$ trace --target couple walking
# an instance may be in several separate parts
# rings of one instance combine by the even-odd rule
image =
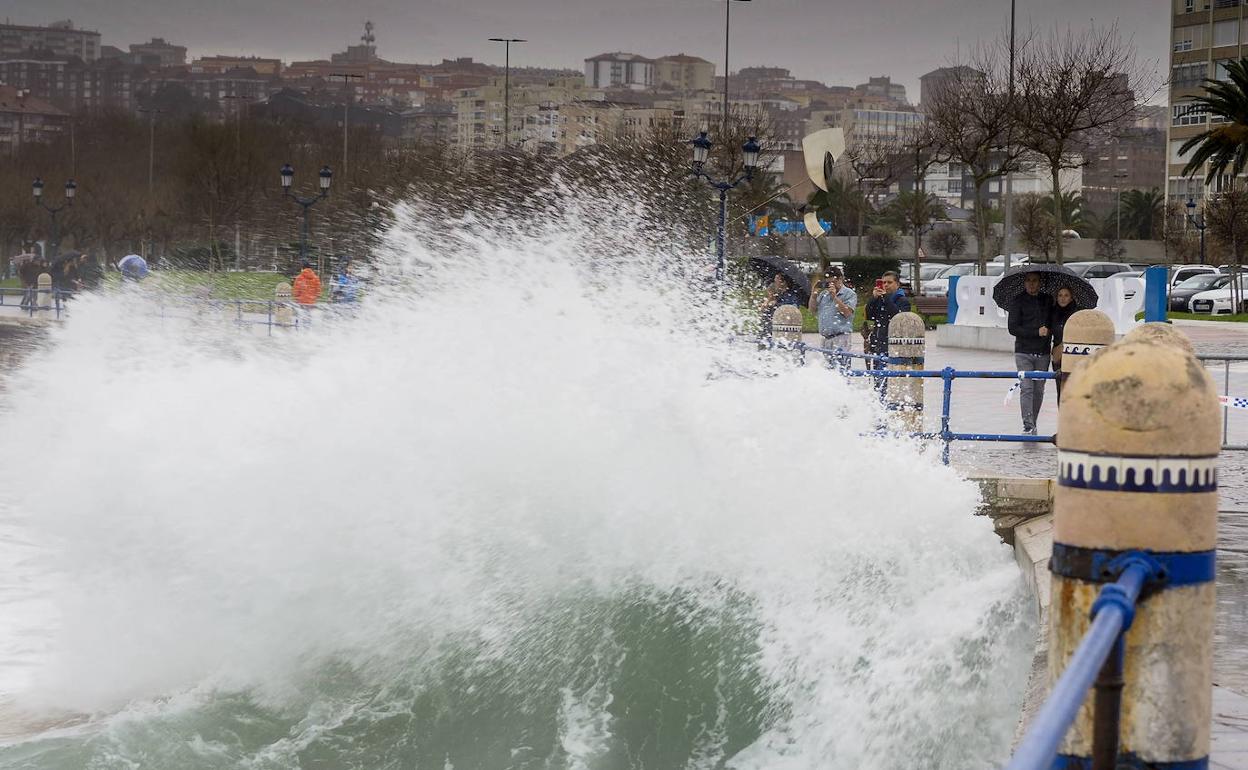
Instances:
[[[1053,297],[1041,290],[1043,278],[1039,272],[1030,272],[1024,277],[1023,290],[1009,307],[1008,324],[1009,333],[1015,338],[1015,363],[1017,371],[1048,371],[1051,365],[1054,371],[1060,370],[1063,332],[1067,320],[1078,309],[1071,289],[1064,286],[1057,289]],[[1036,435],[1038,417],[1044,398],[1045,381],[1040,379],[1025,379],[1020,381],[1020,407],[1024,434]],[[1061,384],[1059,379],[1057,387],[1059,405],[1061,396]]]

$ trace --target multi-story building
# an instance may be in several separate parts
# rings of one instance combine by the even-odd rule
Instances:
[[[661,88],[668,88],[685,93],[712,90],[715,80],[715,65],[704,59],[682,53],[661,57],[655,61],[655,85]]]
[[[69,120],[69,115],[51,104],[10,86],[0,84],[0,145],[10,156],[19,154],[24,144],[48,141],[65,131]]]
[[[1204,185],[1204,173],[1198,173],[1189,178],[1183,173],[1187,158],[1178,151],[1186,140],[1208,128],[1209,118],[1190,103],[1191,98],[1203,93],[1202,82],[1205,78],[1227,81],[1226,64],[1245,55],[1248,42],[1248,21],[1245,17],[1245,4],[1239,0],[1171,0],[1171,32],[1169,101],[1171,112],[1168,131],[1167,196],[1174,200],[1185,201],[1191,198],[1202,198],[1222,187],[1224,180],[1217,180],[1212,191]]]
[[[649,89],[655,85],[655,60],[631,53],[617,52],[601,54],[585,60],[585,84],[587,88],[603,89],[608,88],[623,88],[633,90]]]
[[[162,38],[154,38],[147,43],[131,44],[129,48],[133,63],[162,67],[169,67],[186,66],[187,47],[170,44]]]
[[[870,77],[868,83],[858,85],[855,90],[864,95],[882,97],[892,101],[899,106],[907,104],[906,88],[901,84],[893,83],[888,76]]]
[[[1164,189],[1166,185],[1166,135],[1164,131],[1150,128],[1135,128],[1119,136],[1092,144],[1087,151],[1087,164],[1083,171],[1083,195],[1087,207],[1103,217],[1116,209],[1118,194],[1122,191]]]
[[[956,162],[936,163],[927,170],[923,182],[923,190],[933,194],[945,205],[972,210],[976,207],[974,179],[963,164]],[[1032,194],[1052,196],[1052,176],[1042,163],[1031,163],[1012,175],[1012,192],[1014,196]],[[1058,176],[1064,193],[1082,194],[1083,188],[1083,169],[1078,167],[1063,170]],[[1002,207],[1004,182],[1003,178],[994,178],[987,182],[982,193],[984,203],[990,208]],[[903,186],[912,186],[912,178],[903,181]]]
[[[282,64],[280,59],[249,56],[234,56],[219,55],[202,57],[193,60],[190,65],[190,72],[197,74],[221,74],[236,69],[250,68],[258,74],[266,76],[280,76],[282,72]]]
[[[6,59],[21,56],[31,51],[49,51],[58,56],[64,57],[73,56],[89,63],[96,61],[100,56],[101,46],[99,32],[75,29],[70,20],[55,22],[45,27],[0,24],[0,58]]]
[[[951,85],[975,76],[982,76],[979,70],[963,65],[948,67],[942,67],[920,76],[920,108],[926,111],[945,89]]]
[[[455,140],[457,121],[455,109],[452,105],[444,103],[436,103],[411,109],[401,113],[401,145],[408,147],[425,144],[453,144]]]
[[[0,81],[10,86],[29,92],[31,96],[48,101],[58,108],[70,112],[110,108],[128,110],[133,108],[136,85],[144,78],[144,70],[121,59],[108,59],[89,64],[77,57],[58,56],[45,50],[29,53],[22,57],[0,58]]]

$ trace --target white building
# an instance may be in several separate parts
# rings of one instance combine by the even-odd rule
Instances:
[[[616,52],[602,54],[585,60],[585,84],[587,88],[626,88],[636,90],[644,90],[652,88],[655,84],[655,60],[631,53]]]

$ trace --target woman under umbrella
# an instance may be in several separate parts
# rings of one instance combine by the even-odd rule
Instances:
[[[1052,264],[1027,264],[1013,267],[1000,278],[993,290],[993,299],[1000,308],[1008,312],[1026,291],[1024,284],[1028,275],[1034,274],[1040,277],[1040,293],[1054,298],[1059,289],[1066,288],[1070,290],[1073,302],[1077,309],[1094,309],[1099,301],[1098,294],[1090,283],[1063,266]]]
[[[1080,309],[1075,303],[1073,294],[1069,288],[1064,286],[1059,288],[1054,296],[1054,303],[1050,312],[1048,326],[1050,337],[1052,341],[1052,370],[1060,373],[1063,347],[1063,338],[1064,328],[1070,316]],[[1060,405],[1063,381],[1059,378],[1056,382],[1058,404]]]

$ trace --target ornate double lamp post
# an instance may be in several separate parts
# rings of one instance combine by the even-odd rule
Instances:
[[[744,172],[734,178],[717,179],[706,172],[706,163],[713,145],[706,132],[702,130],[697,138],[689,141],[693,151],[693,159],[690,172],[692,176],[703,179],[719,193],[719,207],[717,239],[716,283],[722,288],[725,280],[726,252],[727,201],[728,192],[752,178],[758,166],[760,147],[755,137],[750,137],[742,146]]]
[[[302,208],[302,226],[299,251],[301,263],[308,260],[309,223],[309,211],[314,204],[328,197],[333,175],[331,168],[327,165],[321,168],[319,174],[319,194],[311,197],[302,197],[292,192],[294,169],[291,164],[287,163],[280,170],[282,188],[284,196],[292,200]]]
[[[35,204],[49,213],[51,220],[51,231],[49,241],[47,258],[51,259],[56,257],[59,252],[59,233],[58,214],[65,209],[72,206],[76,193],[77,186],[73,179],[68,180],[65,185],[65,201],[59,206],[52,206],[43,199],[44,183],[40,178],[36,178],[32,184],[32,191]]]

